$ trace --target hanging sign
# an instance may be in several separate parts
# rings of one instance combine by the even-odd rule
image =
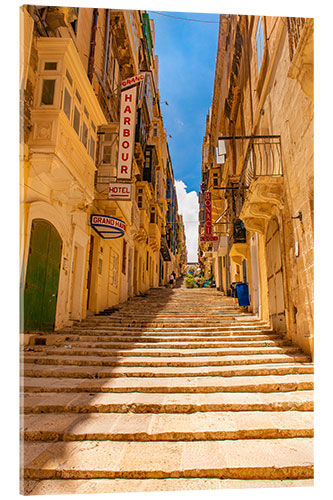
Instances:
[[[125,222],[121,220],[114,217],[103,215],[91,214],[91,226],[102,238],[107,239],[113,239],[118,238],[124,236],[126,228]]]
[[[132,189],[132,185],[128,183],[109,183],[108,198],[108,199],[113,200],[131,200]]]
[[[205,219],[205,236],[209,236],[212,235],[212,215],[211,196],[211,192],[209,191],[205,191],[204,196]]]
[[[145,73],[142,73],[133,77],[128,78],[122,81],[121,86],[122,90],[127,88],[128,87],[139,83],[143,81],[145,77]]]
[[[216,241],[218,240],[218,236],[200,236],[200,242]]]
[[[132,164],[133,150],[135,139],[136,102],[137,88],[136,86],[127,90],[123,90],[121,94],[120,120],[119,133],[119,151],[118,156],[117,179],[124,180],[130,180],[132,175]]]

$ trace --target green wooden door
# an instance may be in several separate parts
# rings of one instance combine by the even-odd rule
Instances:
[[[35,219],[32,224],[29,253],[24,294],[24,330],[50,331],[54,329],[58,289],[62,247],[62,241],[60,236],[56,230],[47,220]]]

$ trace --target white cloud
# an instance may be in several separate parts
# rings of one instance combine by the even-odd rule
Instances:
[[[197,257],[198,247],[198,214],[199,210],[198,199],[198,194],[194,191],[189,192],[185,191],[187,187],[182,180],[176,180],[175,184],[178,202],[178,208],[179,214],[183,216],[186,240],[186,245],[188,256],[187,255],[188,262],[197,262],[198,256]]]

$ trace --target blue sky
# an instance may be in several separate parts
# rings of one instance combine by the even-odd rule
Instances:
[[[161,101],[167,101],[169,105],[161,104],[164,125],[168,134],[173,137],[168,139],[175,179],[184,181],[188,191],[198,191],[200,186],[202,145],[205,130],[206,116],[211,103],[213,91],[216,57],[219,14],[206,14],[183,12],[161,12],[163,16],[148,10],[150,18],[154,20],[156,37],[155,42],[155,53],[159,58],[159,86]],[[211,23],[196,22],[176,19],[170,16],[206,21]]]
[[[171,137],[168,141],[176,185],[179,211],[183,216],[185,228],[186,242],[189,262],[197,262],[198,236],[198,192],[200,188],[201,174],[202,142],[205,133],[206,117],[212,101],[216,59],[219,15],[204,13],[174,12],[148,11],[149,15],[154,22],[155,28],[155,53],[159,58],[159,88],[161,101],[167,101],[168,105],[161,104],[164,126]]]

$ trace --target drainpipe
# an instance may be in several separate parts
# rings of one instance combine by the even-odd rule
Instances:
[[[106,78],[107,66],[109,55],[109,48],[110,28],[110,9],[107,9],[106,14],[106,32],[105,49],[104,53],[105,53],[104,67],[103,74],[103,83],[105,83]]]
[[[91,84],[93,78],[94,70],[95,52],[96,42],[97,22],[99,11],[99,9],[94,9],[93,12],[93,19],[91,32],[90,49],[88,64],[88,78]]]

